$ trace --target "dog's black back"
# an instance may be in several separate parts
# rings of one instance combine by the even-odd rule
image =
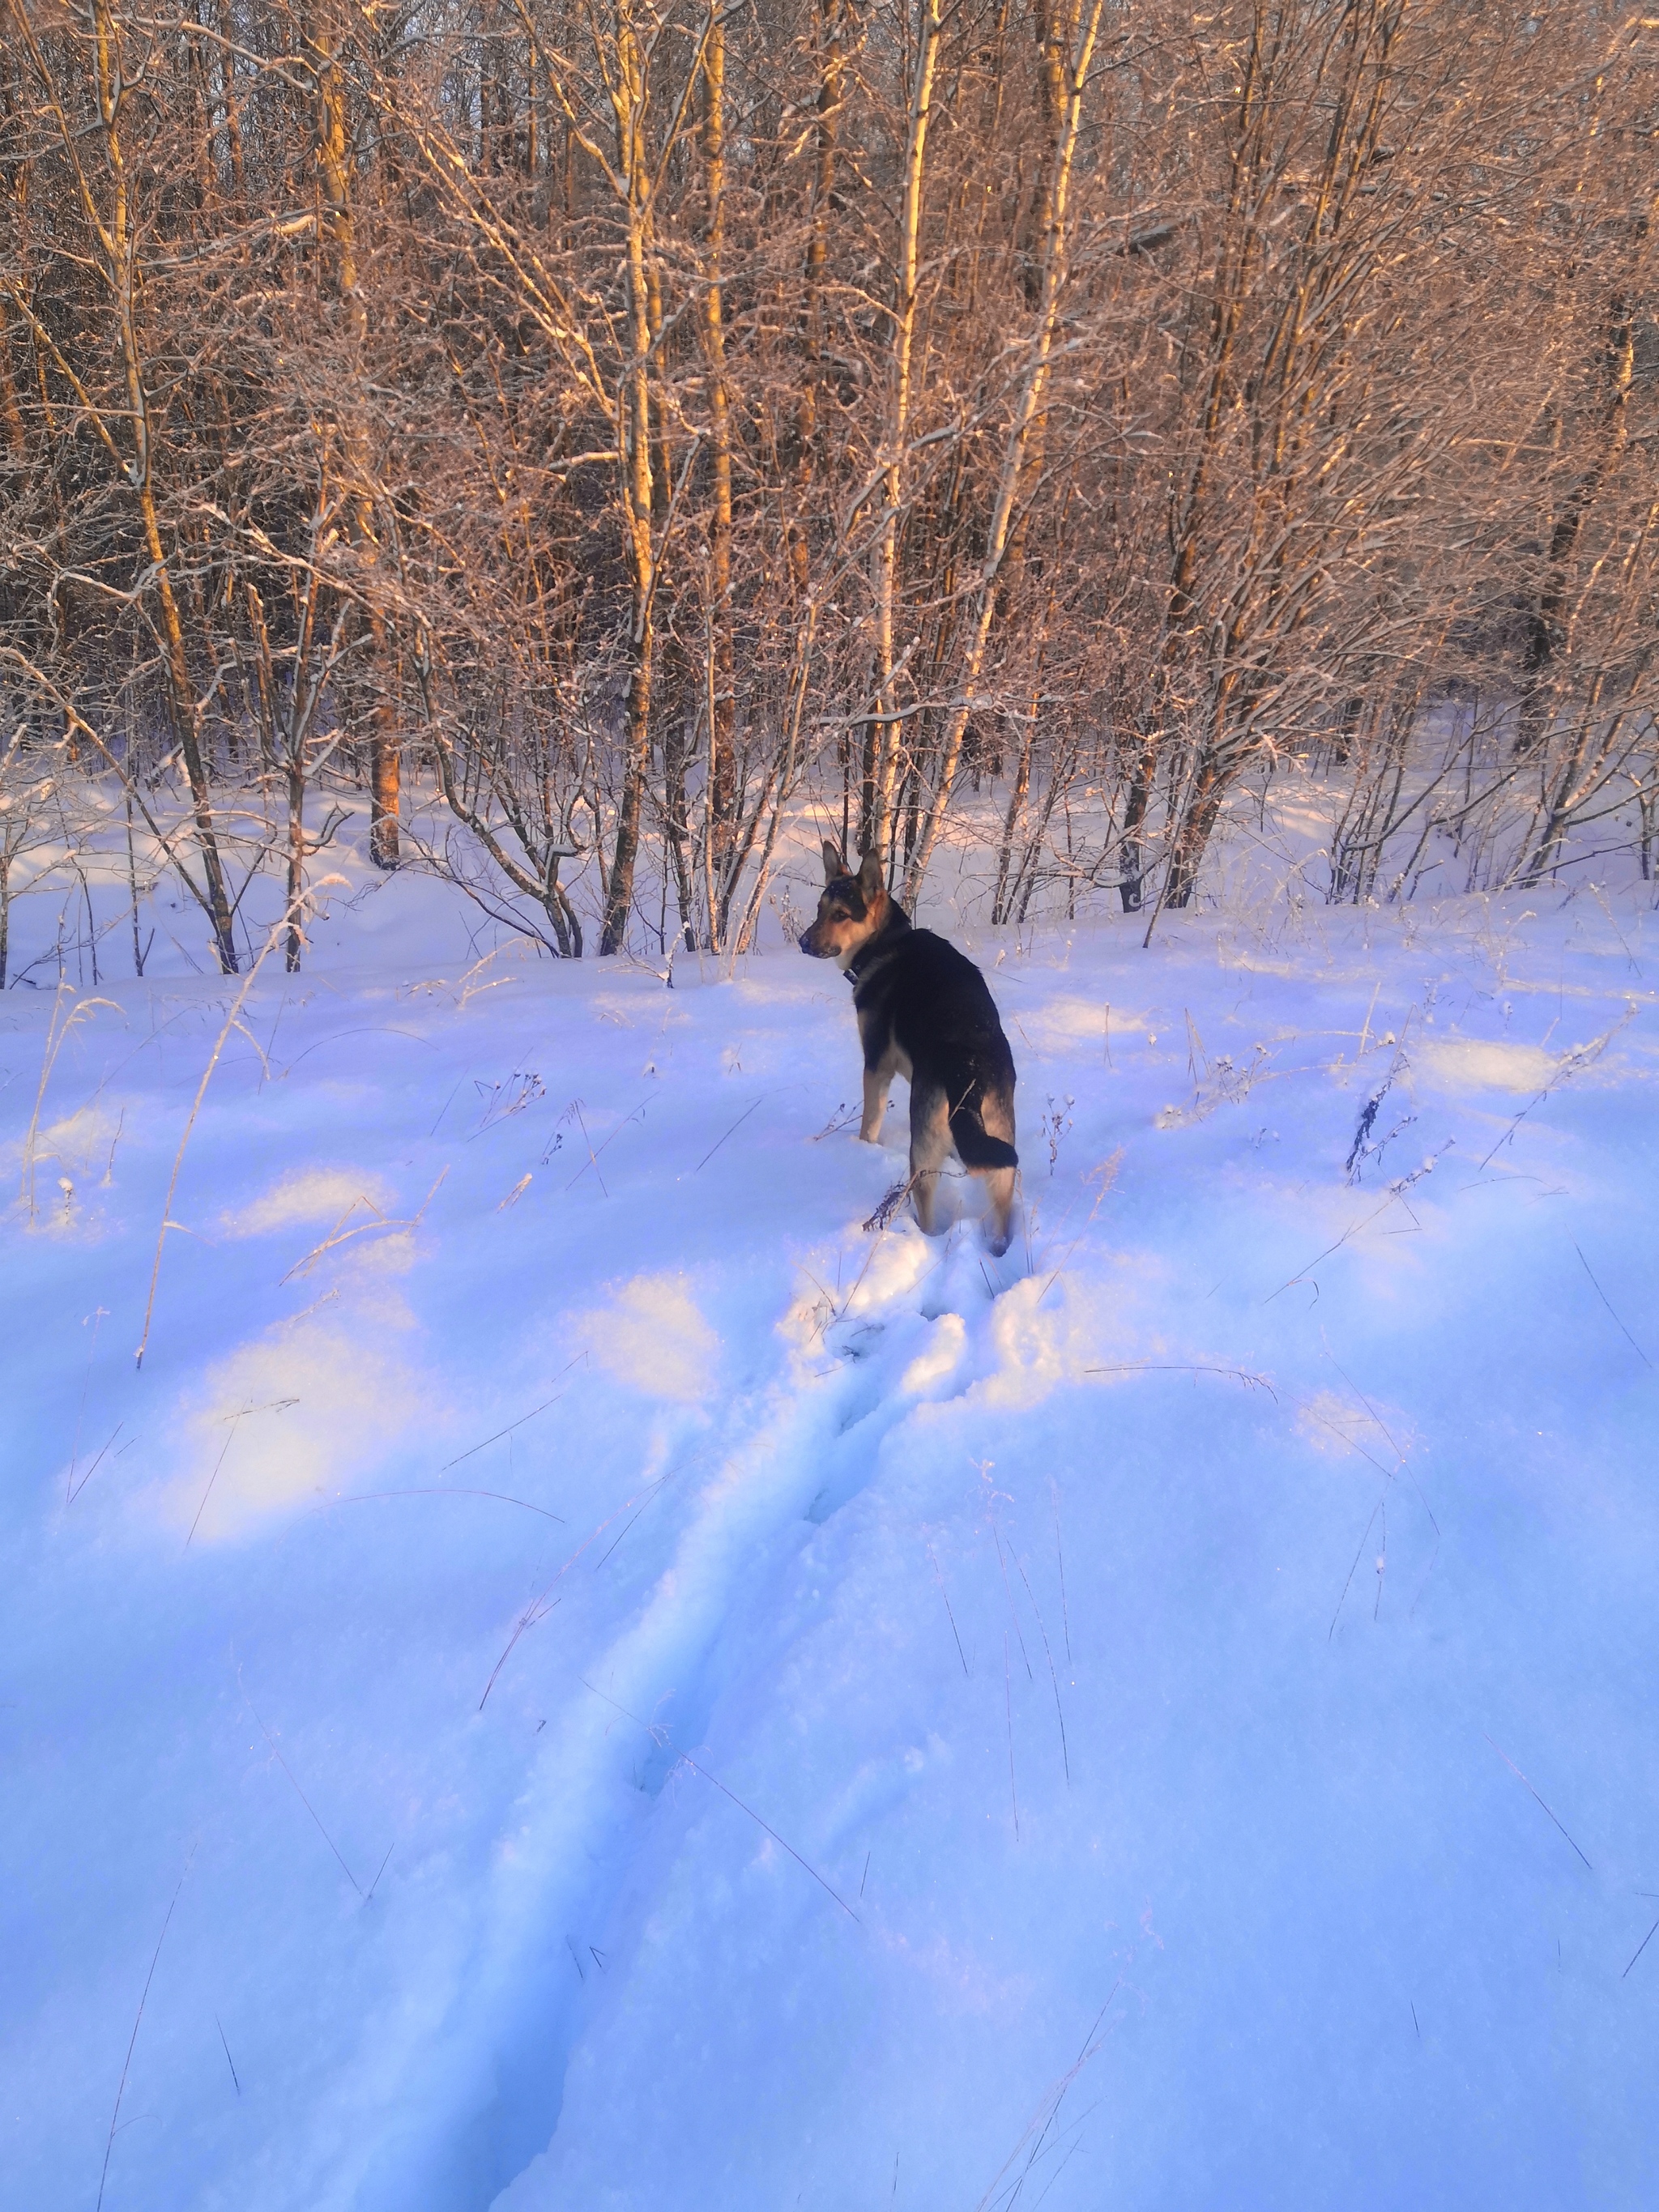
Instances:
[[[860,951],[848,971],[854,983],[854,1004],[867,1068],[908,1063],[915,1108],[941,1094],[955,1146],[965,1166],[984,1169],[1017,1166],[1018,1155],[1012,1142],[1015,1065],[994,1002],[980,969],[945,939],[912,925],[902,909],[890,901],[886,924]],[[1007,1137],[991,1131],[1006,1127]]]

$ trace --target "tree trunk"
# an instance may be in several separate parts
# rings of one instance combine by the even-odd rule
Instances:
[[[729,903],[730,886],[726,884],[734,833],[734,757],[735,687],[731,629],[732,461],[721,285],[724,240],[725,143],[724,128],[725,29],[722,15],[711,12],[703,60],[704,106],[702,149],[706,167],[707,216],[703,307],[704,338],[710,378],[709,404],[713,504],[709,526],[708,643],[709,787],[708,795],[713,862],[725,894],[721,904]]]
[[[1629,301],[1616,295],[1609,308],[1607,336],[1603,353],[1603,402],[1591,465],[1573,486],[1552,531],[1543,587],[1528,622],[1522,663],[1522,686],[1515,749],[1517,757],[1527,757],[1540,750],[1547,739],[1553,708],[1550,677],[1562,643],[1561,620],[1570,586],[1571,564],[1584,521],[1605,479],[1614,467],[1627,437],[1628,403],[1635,367],[1635,321]],[[1535,872],[1522,880],[1535,881]]]
[[[368,330],[367,309],[359,286],[355,222],[351,206],[344,78],[339,58],[340,38],[329,0],[313,0],[306,27],[306,45],[313,68],[319,231],[331,240],[335,256],[333,278],[342,311],[354,379],[362,375]],[[395,871],[400,860],[399,817],[401,763],[391,654],[384,614],[372,599],[365,618],[371,641],[369,725],[370,858],[377,868]],[[364,566],[373,572],[378,562],[379,547],[369,488],[373,477],[369,446],[356,393],[348,395],[342,427],[355,484],[350,509],[353,539]]]
[[[1073,48],[1066,67],[1065,100],[1045,180],[1040,295],[1037,319],[1005,443],[1002,464],[975,597],[975,613],[955,706],[947,726],[932,803],[904,883],[905,903],[915,903],[949,800],[965,731],[974,707],[997,603],[997,588],[1035,426],[1040,421],[1069,263],[1068,202],[1073,167],[1083,114],[1084,94],[1105,0],[1070,0],[1069,31]]]
[[[617,169],[625,188],[628,333],[633,352],[625,369],[617,408],[623,510],[630,585],[629,670],[623,743],[623,773],[599,951],[605,957],[623,951],[633,900],[643,795],[649,767],[656,555],[653,540],[649,361],[651,348],[647,261],[650,170],[645,139],[645,63],[631,14],[631,0],[617,0],[616,77],[611,92],[617,131]]]
[[[197,843],[203,858],[206,906],[222,972],[238,973],[232,908],[214,819],[207,770],[200,744],[198,703],[155,502],[152,427],[137,324],[137,241],[131,234],[125,159],[118,111],[125,89],[118,21],[106,0],[94,0],[96,98],[112,185],[110,214],[97,227],[104,253],[104,271],[116,313],[134,452],[126,472],[137,499],[140,518],[159,600],[171,715],[191,793]]]
[[[867,800],[861,841],[867,850],[890,854],[894,787],[902,750],[902,723],[897,711],[894,678],[896,603],[900,532],[906,475],[905,444],[908,436],[927,147],[942,26],[939,0],[920,0],[915,70],[910,94],[899,241],[888,357],[888,392],[880,489],[884,506],[874,562],[876,720],[866,728]]]

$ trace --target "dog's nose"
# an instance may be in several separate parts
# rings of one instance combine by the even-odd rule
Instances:
[[[799,940],[799,949],[805,954],[811,955],[812,949],[810,940],[811,933],[810,929],[803,933]]]

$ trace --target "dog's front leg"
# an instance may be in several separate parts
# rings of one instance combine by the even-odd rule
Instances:
[[[860,1135],[862,1141],[878,1144],[892,1079],[892,1069],[878,1067],[874,1069],[866,1066],[863,1077],[863,1112]]]

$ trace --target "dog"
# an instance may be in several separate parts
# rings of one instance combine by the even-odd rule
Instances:
[[[953,1146],[962,1163],[988,1188],[988,1248],[998,1256],[1008,1249],[1018,1157],[1014,1144],[1015,1065],[994,1002],[979,969],[938,934],[916,927],[885,889],[879,858],[867,852],[854,874],[834,844],[825,840],[822,849],[826,881],[817,917],[799,941],[808,956],[837,960],[851,982],[864,1058],[862,1141],[878,1142],[892,1078],[901,1073],[910,1083],[910,1185],[916,1217],[924,1234],[937,1234],[938,1177]]]

